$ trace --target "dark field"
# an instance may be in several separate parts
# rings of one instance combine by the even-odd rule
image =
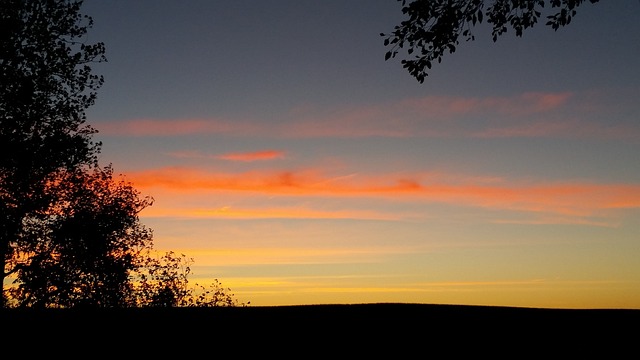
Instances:
[[[583,310],[411,304],[363,304],[359,305],[318,305],[261,307],[91,310],[50,310],[44,311],[10,310],[2,314],[2,327],[12,335],[3,337],[3,344],[12,344],[28,351],[59,351],[73,358],[93,358],[98,349],[101,356],[122,355],[150,358],[195,358],[199,353],[205,358],[215,358],[225,354],[241,359],[259,354],[289,358],[370,358],[389,357],[394,359],[419,357],[458,358],[481,354],[514,359],[550,358],[638,358],[640,354],[640,310],[604,309]],[[77,349],[90,349],[86,356],[78,356]]]

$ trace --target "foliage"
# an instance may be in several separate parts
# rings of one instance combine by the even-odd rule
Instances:
[[[207,287],[197,283],[193,286],[189,286],[188,277],[191,271],[192,258],[188,258],[183,254],[177,256],[172,250],[159,257],[153,257],[150,253],[144,257],[144,264],[136,275],[137,279],[136,292],[136,299],[132,306],[145,307],[221,307],[246,306],[247,304],[238,302],[229,288],[224,288],[217,278]]]
[[[109,166],[102,169],[94,168],[91,172],[80,169],[50,183],[49,192],[55,195],[55,200],[49,208],[30,214],[24,218],[15,253],[8,263],[14,270],[14,286],[5,291],[11,307],[176,307],[190,307],[235,306],[242,305],[235,300],[229,289],[224,289],[216,279],[209,289],[197,284],[190,288],[188,278],[193,259],[187,259],[185,255],[177,256],[171,251],[159,257],[153,247],[152,231],[139,222],[138,213],[153,203],[150,197],[142,198],[129,182],[113,180],[113,169]]]
[[[7,269],[7,260],[13,258],[19,250],[17,241],[24,221],[30,215],[46,209],[53,200],[48,189],[50,183],[59,177],[58,173],[85,165],[96,166],[100,143],[94,143],[91,137],[96,131],[86,124],[85,110],[94,103],[97,89],[103,84],[103,78],[92,73],[90,63],[105,61],[103,43],[88,44],[85,37],[87,30],[92,24],[91,18],[80,14],[81,1],[29,0],[3,0],[0,4],[0,101],[0,220],[0,266],[3,279],[17,269]]]
[[[132,290],[128,275],[137,269],[141,250],[152,246],[152,232],[139,223],[138,213],[153,202],[150,198],[140,198],[138,192],[129,184],[123,181],[115,182],[111,167],[95,168],[90,172],[84,169],[62,173],[60,178],[50,183],[47,189],[54,200],[50,207],[27,214],[23,219],[23,225],[15,243],[14,256],[7,262],[14,270],[16,288],[12,288],[12,298],[21,306],[46,307],[74,307],[78,306],[109,307],[126,306]]]
[[[402,59],[401,63],[417,81],[423,83],[434,62],[440,63],[446,52],[451,53],[455,52],[461,36],[467,41],[476,40],[471,28],[481,23],[485,17],[492,28],[492,37],[494,42],[510,28],[514,29],[516,36],[521,37],[524,30],[532,27],[538,22],[545,4],[558,11],[548,16],[546,24],[556,30],[570,23],[573,16],[575,16],[577,7],[587,0],[418,0],[399,0],[402,4],[402,11],[408,18],[395,27],[391,34],[380,33],[385,38],[384,45],[392,48],[385,53],[385,60],[396,57],[399,51],[407,45],[407,55],[415,54],[412,59]],[[594,4],[600,0],[588,0]]]

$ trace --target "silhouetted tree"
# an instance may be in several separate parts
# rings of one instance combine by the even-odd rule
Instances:
[[[125,307],[131,305],[135,288],[132,277],[144,263],[144,257],[148,249],[152,248],[152,232],[139,222],[138,213],[153,202],[150,198],[141,198],[132,185],[122,180],[114,181],[112,167],[96,168],[90,171],[81,169],[71,172],[60,173],[61,177],[50,183],[47,189],[55,200],[50,207],[32,213],[23,219],[22,230],[17,239],[13,257],[9,262],[15,271],[15,286],[9,289],[10,299],[18,306],[41,307]]]
[[[80,14],[81,1],[41,0],[1,0],[0,5],[0,242],[0,266],[4,290],[4,278],[16,270],[7,268],[7,260],[14,257],[23,224],[30,215],[47,208],[53,200],[48,189],[49,184],[57,178],[60,171],[73,170],[79,166],[96,165],[100,143],[94,143],[91,137],[95,130],[86,124],[85,110],[94,103],[97,89],[103,84],[103,78],[92,73],[90,63],[104,61],[104,45],[100,43],[86,44],[85,34],[92,24],[92,18]],[[4,308],[4,296],[0,305]]]
[[[233,296],[216,281],[210,289],[188,287],[189,262],[169,252],[160,258],[154,256],[152,232],[140,223],[138,214],[153,202],[151,198],[142,196],[129,182],[114,180],[112,166],[100,167],[97,158],[101,144],[91,139],[96,130],[86,124],[85,110],[95,102],[97,89],[103,84],[103,78],[92,73],[91,63],[105,61],[103,43],[87,44],[85,37],[93,19],[80,13],[82,0],[1,0],[0,5],[0,268],[2,272],[2,300],[0,307],[87,307],[180,306],[238,306]],[[5,280],[12,280],[6,290]]]
[[[556,30],[563,26],[568,25],[576,14],[576,10],[585,0],[412,0],[414,1],[399,0],[402,4],[402,11],[408,18],[395,27],[391,34],[380,33],[385,38],[384,45],[392,47],[385,55],[385,60],[396,57],[400,49],[406,48],[407,55],[415,54],[412,59],[402,59],[401,63],[418,82],[423,83],[435,60],[439,63],[446,52],[454,53],[461,36],[467,41],[476,39],[471,30],[485,18],[492,27],[492,37],[494,42],[511,27],[515,31],[515,35],[521,37],[524,30],[535,25],[541,16],[545,5],[549,5],[555,12],[546,16],[547,20],[546,24]],[[600,0],[588,0],[592,4]]]

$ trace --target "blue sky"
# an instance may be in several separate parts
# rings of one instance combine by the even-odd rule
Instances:
[[[639,69],[635,61],[640,53],[640,3],[632,1],[584,4],[569,26],[556,32],[540,24],[517,39],[512,31],[493,42],[486,24],[476,30],[476,41],[463,43],[434,67],[422,85],[410,76],[397,59],[385,61],[382,32],[389,32],[403,19],[398,1],[108,1],[87,0],[83,11],[95,19],[88,40],[105,42],[108,62],[93,66],[106,80],[87,116],[103,142],[101,162],[110,163],[156,202],[141,214],[142,221],[154,230],[156,248],[180,251],[195,258],[194,276],[200,283],[216,277],[242,300],[257,305],[364,302],[458,303],[556,307],[640,307],[640,244],[639,239],[640,176]]]

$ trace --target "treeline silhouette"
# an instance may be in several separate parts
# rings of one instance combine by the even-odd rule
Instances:
[[[521,37],[524,31],[535,26],[547,8],[552,10],[545,15],[546,25],[555,31],[570,24],[572,19],[577,13],[577,8],[587,0],[515,0],[511,1],[499,0],[396,0],[402,4],[401,12],[406,18],[389,33],[379,33],[384,39],[384,45],[391,47],[385,54],[385,60],[395,58],[401,50],[406,52],[406,58],[401,60],[402,65],[419,83],[423,83],[433,65],[441,62],[445,54],[454,54],[462,39],[466,42],[475,40],[474,28],[485,20],[491,26],[491,36],[494,42],[510,30],[514,32],[516,36]],[[592,5],[600,0],[588,0]]]
[[[39,344],[47,353],[54,349],[79,349],[85,344],[105,355],[154,358],[197,356],[200,351],[216,356],[299,358],[452,358],[557,359],[605,358],[612,359],[633,357],[636,351],[640,310],[612,309],[557,309],[394,303],[356,304],[191,308],[149,308],[101,309],[87,312],[82,309],[48,309],[40,311],[22,311],[16,308],[4,314],[3,324],[13,330],[30,336],[18,339],[18,343]]]

